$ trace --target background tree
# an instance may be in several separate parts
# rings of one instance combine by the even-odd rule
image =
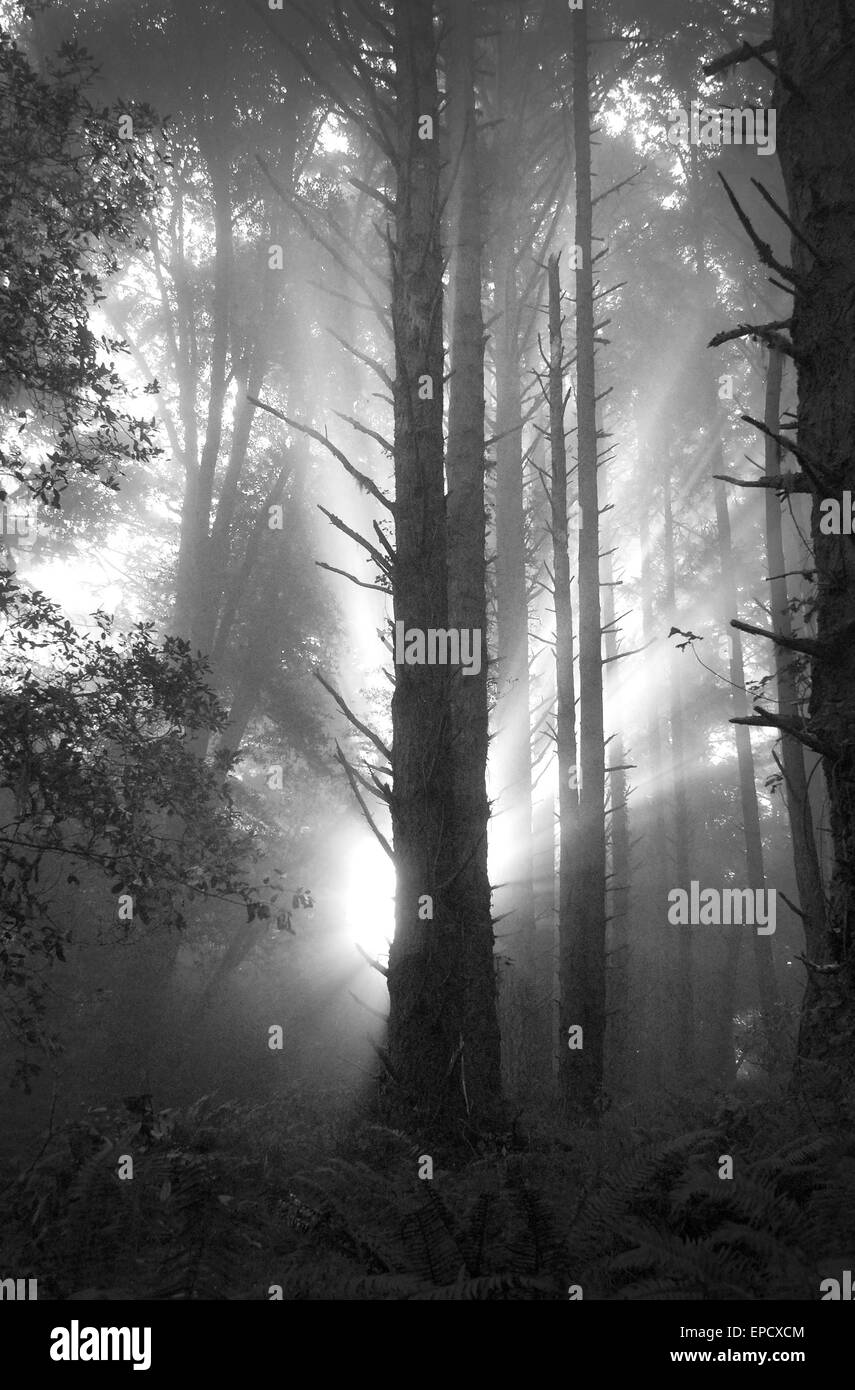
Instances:
[[[137,239],[140,221],[157,197],[157,176],[165,157],[152,110],[144,105],[96,109],[90,98],[94,61],[79,45],[69,41],[40,76],[8,33],[0,34],[0,84],[2,88],[2,148],[0,180],[3,276],[0,282],[0,327],[4,347],[0,394],[4,415],[0,465],[9,482],[19,482],[37,499],[57,508],[71,472],[93,476],[111,489],[127,463],[144,461],[154,450],[152,423],[128,412],[126,385],[117,371],[115,357],[125,349],[121,339],[94,333],[89,311],[103,298],[102,280],[118,271],[120,258]],[[124,121],[136,129],[136,139],[123,139]]]

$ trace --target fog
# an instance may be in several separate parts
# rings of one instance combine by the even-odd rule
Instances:
[[[794,151],[801,127],[769,35],[794,68],[806,39],[763,2],[478,0],[326,3],[118,0],[27,6],[4,0],[0,425],[4,573],[0,619],[0,1028],[2,1277],[38,1276],[40,1299],[207,1300],[819,1300],[855,1236],[852,1167],[851,797],[844,702],[827,671],[847,645],[850,575],[840,525],[819,539],[818,505],[849,480],[845,441],[827,453],[818,422],[842,415],[812,398],[849,360],[805,327],[813,279],[834,262]]]

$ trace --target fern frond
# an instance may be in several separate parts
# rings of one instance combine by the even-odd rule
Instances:
[[[401,1239],[416,1272],[421,1278],[434,1284],[444,1285],[451,1281],[464,1261],[461,1251],[450,1233],[447,1217],[440,1199],[436,1198],[428,1187],[429,1201],[402,1220],[400,1229]]]

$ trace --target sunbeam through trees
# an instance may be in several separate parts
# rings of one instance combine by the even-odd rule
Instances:
[[[691,1304],[661,1323],[660,1361],[683,1359],[692,1337],[718,1338],[709,1360],[799,1359],[747,1336],[748,1315],[711,1304],[852,1301],[855,1222],[855,0],[0,0],[0,1301],[536,1301]],[[91,1328],[81,1318],[55,1329],[41,1361],[117,1360],[158,1369],[157,1327]],[[575,1311],[570,1336],[606,1335],[595,1313]]]

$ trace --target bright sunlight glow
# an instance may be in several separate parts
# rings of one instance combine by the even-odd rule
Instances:
[[[375,838],[367,837],[355,846],[350,854],[347,871],[346,924],[348,939],[359,945],[371,957],[385,963],[394,927],[394,897],[395,881],[393,865]]]

